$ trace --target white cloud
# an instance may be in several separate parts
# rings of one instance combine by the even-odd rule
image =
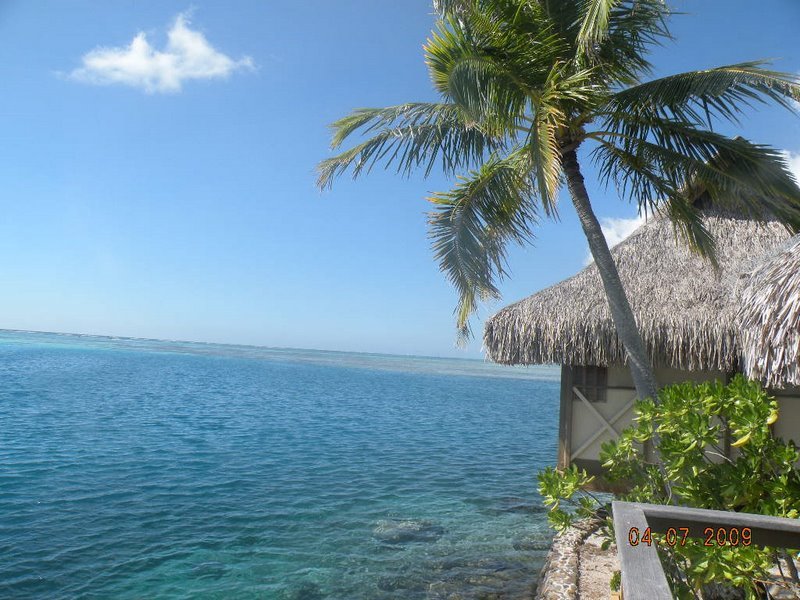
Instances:
[[[629,236],[640,226],[645,222],[645,218],[641,216],[631,218],[600,218],[601,228],[610,248],[612,248],[621,242]],[[588,265],[593,262],[593,258],[587,248],[584,264]]]
[[[794,175],[797,181],[800,183],[800,153],[785,151],[784,155],[790,170]]]
[[[224,78],[237,70],[255,68],[252,59],[246,56],[235,60],[215,49],[201,32],[190,29],[190,23],[185,13],[178,15],[168,34],[166,47],[162,51],[153,47],[143,32],[138,33],[127,47],[99,47],[82,56],[82,66],[72,71],[68,76],[79,81],[98,85],[119,84],[139,88],[148,93],[172,93],[181,91],[183,81]]]

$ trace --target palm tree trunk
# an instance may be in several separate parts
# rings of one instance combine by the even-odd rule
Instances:
[[[652,398],[657,401],[658,387],[653,368],[647,353],[613,258],[598,220],[591,206],[577,157],[577,151],[573,149],[564,152],[562,156],[562,167],[565,174],[572,201],[580,220],[592,254],[599,271],[618,336],[624,347],[637,394],[639,399]],[[646,459],[654,460],[663,478],[665,496],[667,503],[675,503],[672,491],[673,485],[667,474],[659,454],[660,440],[659,432],[653,431],[652,444],[645,444],[644,451]]]
[[[643,342],[612,256],[598,220],[593,211],[580,169],[577,157],[577,153],[574,149],[565,151],[562,156],[562,167],[565,174],[570,194],[588,242],[591,253],[599,270],[617,334],[624,347],[637,395],[641,399],[650,397],[655,399],[658,388],[653,368]]]

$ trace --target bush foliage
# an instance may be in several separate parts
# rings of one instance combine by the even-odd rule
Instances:
[[[719,382],[677,384],[661,389],[656,402],[650,399],[636,402],[633,422],[617,439],[603,444],[601,456],[606,478],[612,483],[623,484],[628,491],[617,496],[621,500],[763,514],[797,519],[800,506],[800,475],[795,465],[800,457],[796,445],[773,436],[771,428],[778,418],[778,404],[756,383],[738,375],[727,386]],[[724,545],[705,546],[702,540],[687,540],[685,545],[658,548],[677,598],[696,598],[705,584],[712,582],[727,584],[742,589],[748,599],[761,597],[761,584],[777,555],[775,549]],[[539,474],[540,491],[549,510],[550,523],[557,529],[567,528],[575,518],[596,515],[599,509],[610,512],[603,502],[586,490],[594,478],[573,466],[563,471],[547,468]],[[645,457],[644,445],[653,445],[662,465]],[[611,519],[606,517],[606,530],[611,541],[613,535]]]

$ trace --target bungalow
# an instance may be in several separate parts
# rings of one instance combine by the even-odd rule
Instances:
[[[779,401],[782,415],[775,427],[777,435],[800,441],[800,384],[800,332],[800,240],[789,241],[788,229],[773,220],[758,220],[708,207],[702,210],[704,224],[716,241],[717,266],[692,252],[678,237],[672,224],[665,216],[657,215],[611,250],[660,385],[689,380],[729,379],[737,371],[765,381]],[[616,436],[630,421],[636,395],[621,343],[616,334],[597,267],[593,263],[574,276],[502,309],[486,322],[483,343],[491,361],[510,365],[561,364],[558,466],[574,464],[598,475],[601,471],[599,456],[601,443]]]

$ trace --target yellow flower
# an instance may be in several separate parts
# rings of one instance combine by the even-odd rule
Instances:
[[[778,413],[777,409],[771,412],[766,422],[767,425],[772,425],[777,421],[778,417]]]
[[[737,440],[730,445],[733,447],[740,447],[744,445],[749,441],[751,437],[751,433],[747,433],[747,434]]]

